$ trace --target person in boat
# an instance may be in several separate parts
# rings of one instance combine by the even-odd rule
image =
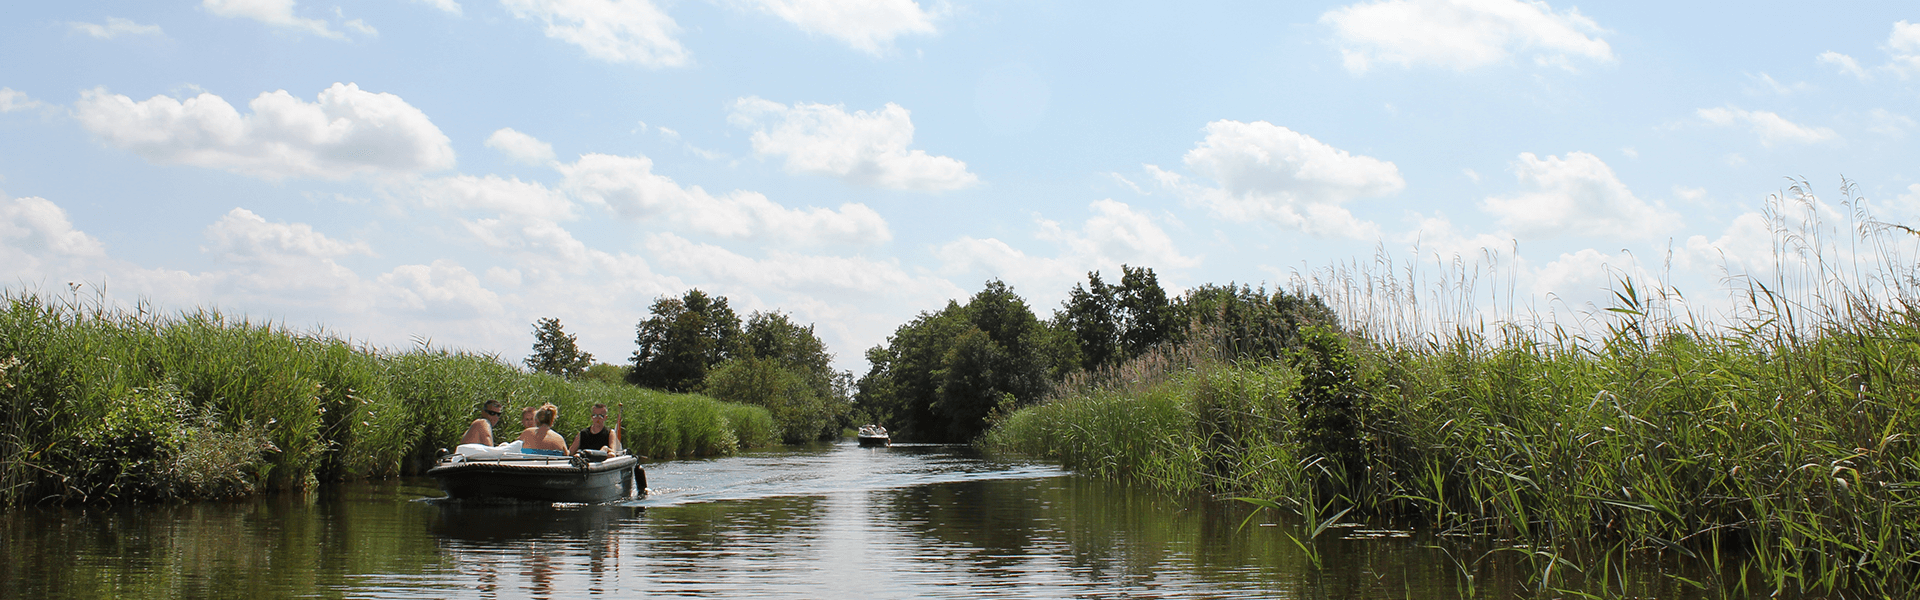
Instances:
[[[557,417],[558,409],[552,403],[542,404],[535,413],[535,427],[523,431],[519,439],[522,443],[522,454],[541,454],[557,456],[566,456],[570,454],[565,439],[557,432],[551,430]]]
[[[576,454],[582,450],[601,450],[616,454],[621,450],[620,433],[617,428],[611,428],[605,423],[608,411],[605,403],[596,403],[591,408],[591,426],[577,433],[569,447],[569,454]]]
[[[479,444],[487,446],[493,446],[493,439],[492,430],[501,418],[503,408],[500,402],[493,400],[489,400],[483,406],[482,416],[474,420],[462,438],[459,444]]]
[[[535,428],[537,422],[536,413],[538,407],[532,406],[527,406],[522,409],[521,414],[521,424],[524,431],[530,429]]]

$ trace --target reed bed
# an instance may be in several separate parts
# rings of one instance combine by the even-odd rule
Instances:
[[[1802,183],[1769,200],[1766,213],[1776,240],[1773,272],[1729,277],[1737,304],[1715,319],[1700,318],[1679,303],[1678,290],[1621,277],[1613,305],[1566,327],[1532,315],[1480,325],[1470,274],[1438,278],[1464,297],[1423,303],[1445,314],[1427,315],[1393,306],[1374,292],[1413,298],[1411,270],[1317,279],[1346,321],[1344,384],[1359,392],[1348,411],[1353,456],[1329,449],[1312,378],[1331,371],[1304,349],[1269,357],[1236,357],[1221,351],[1142,381],[1063,388],[1048,402],[1005,417],[984,441],[988,447],[1053,457],[1091,473],[1290,507],[1304,515],[1339,515],[1398,521],[1480,540],[1501,540],[1548,565],[1614,564],[1630,555],[1661,555],[1708,564],[1720,579],[1687,583],[1734,594],[1782,592],[1847,597],[1909,597],[1920,574],[1920,452],[1911,436],[1920,419],[1920,317],[1910,230],[1876,221],[1847,187],[1851,231],[1841,235],[1821,218],[1841,212],[1818,201]]]
[[[422,347],[400,352],[378,350],[324,333],[307,333],[202,309],[169,317],[144,304],[128,309],[111,309],[106,301],[8,290],[0,293],[0,505],[217,498],[280,489],[305,489],[328,480],[387,476],[419,470],[443,448],[452,447],[487,399],[509,406],[499,431],[517,431],[518,408],[548,402],[560,407],[559,431],[584,429],[589,407],[595,402],[624,407],[628,443],[638,453],[659,458],[724,454],[773,441],[771,417],[762,408],[722,403],[703,396],[672,394],[594,381],[573,381],[523,372],[493,356]]]

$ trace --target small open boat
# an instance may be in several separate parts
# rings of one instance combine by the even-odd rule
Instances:
[[[890,437],[885,428],[875,425],[868,425],[860,428],[857,437],[857,444],[862,447],[884,447],[890,445]]]
[[[444,456],[426,474],[438,480],[448,497],[458,499],[497,498],[553,502],[594,503],[628,498],[646,489],[645,473],[634,456],[627,454],[609,455],[595,451],[583,451],[579,457],[549,456],[516,452],[519,448],[489,448],[485,451],[451,453]]]

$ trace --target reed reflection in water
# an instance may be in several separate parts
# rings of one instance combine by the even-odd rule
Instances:
[[[849,444],[759,452],[731,458],[649,464],[653,496],[612,506],[443,502],[429,479],[347,484],[313,495],[179,506],[21,510],[0,519],[0,598],[250,598],[299,596],[373,598],[582,598],[648,596],[830,598],[1038,598],[1067,597],[1459,598],[1463,595],[1461,571],[1431,539],[1367,535],[1349,529],[1319,539],[1320,569],[1282,534],[1298,524],[1240,529],[1246,506],[1204,499],[1183,499],[1069,475],[1047,465],[983,459],[965,448],[901,446],[866,450]],[[1475,596],[1523,596],[1528,575],[1518,563],[1493,560],[1478,566]],[[1636,596],[1699,597],[1650,572],[1630,574]]]

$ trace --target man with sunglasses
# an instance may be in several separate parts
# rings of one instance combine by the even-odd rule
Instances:
[[[617,428],[609,428],[606,421],[608,411],[605,403],[595,403],[590,410],[591,426],[577,433],[569,447],[569,454],[576,454],[581,450],[602,450],[617,453],[622,449]]]
[[[489,400],[483,405],[483,416],[474,420],[461,440],[460,444],[479,444],[487,446],[493,446],[493,437],[492,430],[501,418],[503,405],[497,401]]]

